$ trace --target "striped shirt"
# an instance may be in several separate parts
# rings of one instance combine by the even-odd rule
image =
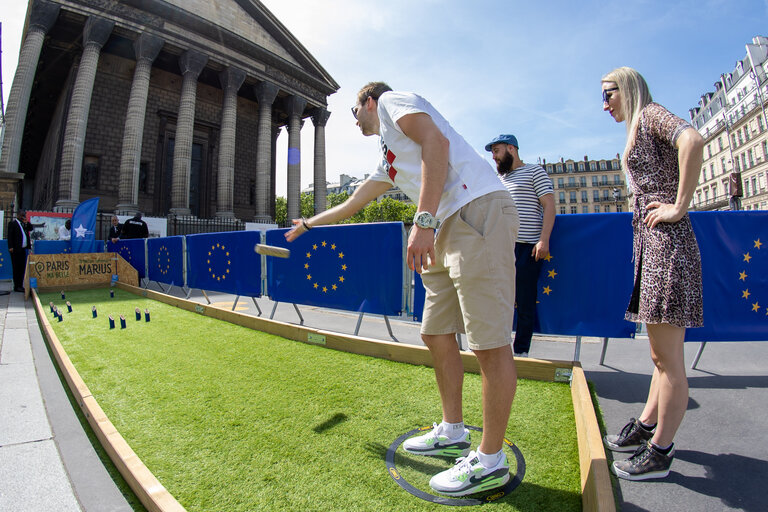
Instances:
[[[520,226],[517,241],[534,244],[538,242],[540,237],[543,223],[543,207],[539,200],[541,196],[554,193],[551,181],[545,170],[540,165],[530,164],[526,164],[498,177],[510,193],[517,207],[520,222]]]

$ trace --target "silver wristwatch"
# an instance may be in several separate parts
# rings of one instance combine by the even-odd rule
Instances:
[[[436,218],[428,211],[419,211],[421,212],[416,212],[413,219],[413,223],[417,226],[421,228],[428,229],[436,229],[440,225],[440,221]]]

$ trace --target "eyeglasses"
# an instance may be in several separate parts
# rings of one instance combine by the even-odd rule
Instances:
[[[367,96],[361,103],[351,108],[351,111],[354,118],[357,119],[359,110],[367,101],[370,96]]]
[[[608,103],[609,101],[612,96],[612,94],[607,94],[610,92],[618,91],[620,89],[617,87],[613,87],[615,88],[611,88],[602,90],[602,95],[603,103]]]

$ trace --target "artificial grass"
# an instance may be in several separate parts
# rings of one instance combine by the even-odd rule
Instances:
[[[440,409],[433,369],[336,351],[250,330],[118,290],[111,300],[107,289],[67,292],[74,311],[68,314],[59,294],[42,294],[42,304],[52,301],[65,311],[63,322],[51,321],[56,333],[82,378],[120,433],[171,494],[189,511],[312,510],[440,510],[443,506],[422,501],[401,489],[390,477],[383,460],[387,447],[401,434],[440,419]],[[570,390],[565,384],[520,380],[507,434],[523,453],[527,465],[523,482],[513,493],[487,506],[500,510],[581,510],[578,455]],[[427,483],[433,473],[449,467],[450,462],[432,458],[415,458],[399,450],[396,462],[403,476],[415,487],[431,493]],[[480,376],[467,373],[464,385],[465,423],[481,426]],[[134,308],[150,309],[151,322],[135,321]],[[118,328],[109,330],[106,315],[113,314]],[[119,329],[119,314],[126,315],[127,329]],[[92,306],[97,305],[98,318],[92,319]],[[479,432],[473,438],[475,447],[480,439]]]

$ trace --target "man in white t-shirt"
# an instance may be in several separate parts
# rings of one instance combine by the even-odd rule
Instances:
[[[294,226],[285,236],[290,242],[314,226],[334,223],[349,217],[395,185],[418,205],[408,240],[406,258],[410,268],[421,273],[426,293],[421,335],[432,356],[443,410],[442,422],[426,434],[408,439],[402,444],[405,450],[414,454],[461,457],[454,467],[432,477],[430,487],[443,494],[461,496],[504,486],[510,478],[503,443],[516,386],[516,371],[511,347],[512,317],[514,302],[514,245],[518,228],[517,210],[509,194],[497,178],[493,169],[450,125],[429,102],[414,93],[394,92],[383,82],[373,82],[361,88],[352,111],[364,136],[379,135],[381,140],[381,161],[376,172],[361,185],[346,202],[308,219],[293,219]],[[470,434],[463,424],[462,404],[463,364],[455,336],[462,332],[466,333],[470,349],[475,352],[483,374],[483,436],[477,451],[470,451]]]

